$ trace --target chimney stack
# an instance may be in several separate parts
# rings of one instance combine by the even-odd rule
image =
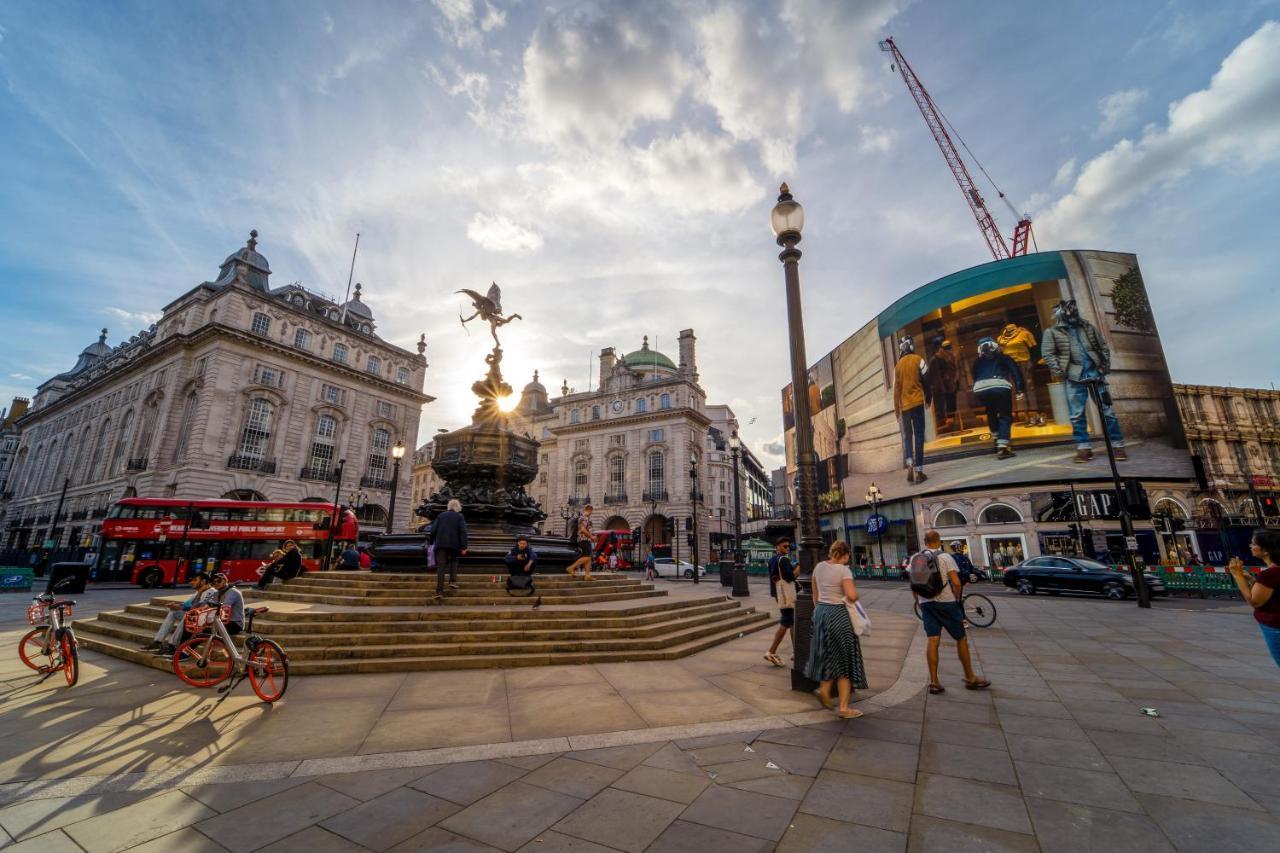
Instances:
[[[695,346],[696,340],[693,329],[684,329],[679,334],[679,367],[681,371],[691,378],[694,383],[698,381]]]

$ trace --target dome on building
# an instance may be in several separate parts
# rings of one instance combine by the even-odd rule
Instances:
[[[522,394],[528,394],[532,393],[547,394],[547,389],[539,382],[539,373],[535,369],[533,376],[533,380],[522,389]]]
[[[625,355],[621,358],[622,363],[628,367],[640,369],[659,367],[676,370],[676,366],[668,356],[649,347],[648,336],[644,336],[642,348]]]
[[[238,278],[255,289],[265,291],[269,290],[267,282],[271,272],[267,259],[256,251],[258,231],[251,230],[249,239],[244,247],[231,254],[225,259],[220,267],[218,278],[215,285],[228,285]]]
[[[372,320],[373,316],[372,312],[368,306],[361,301],[361,297],[362,285],[358,281],[355,286],[353,298],[343,305],[344,311],[349,315],[363,319]]]

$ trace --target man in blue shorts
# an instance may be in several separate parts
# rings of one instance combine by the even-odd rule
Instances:
[[[933,555],[943,580],[942,589],[933,597],[926,600],[913,588],[913,595],[919,604],[925,632],[928,639],[927,660],[930,678],[929,693],[941,694],[946,690],[939,682],[938,672],[940,636],[943,629],[956,641],[959,660],[963,668],[966,688],[974,691],[990,687],[990,681],[978,677],[973,670],[964,623],[961,582],[958,568],[952,556],[943,550],[940,534],[935,530],[928,530],[925,535],[925,552]]]

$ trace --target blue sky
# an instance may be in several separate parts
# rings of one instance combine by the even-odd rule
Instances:
[[[464,422],[473,406],[468,385],[481,374],[484,338],[458,328],[459,288],[502,284],[506,305],[527,318],[506,328],[508,379],[519,387],[536,366],[548,386],[586,387],[592,354],[607,345],[633,350],[645,334],[673,355],[677,330],[695,328],[703,383],[713,401],[730,403],[746,422],[746,439],[771,461],[781,429],[778,391],[788,377],[781,271],[766,220],[780,181],[786,179],[808,212],[802,271],[810,359],[827,351],[894,299],[922,283],[991,258],[909,95],[875,42],[891,33],[939,104],[1018,208],[1032,211],[1040,249],[1104,248],[1138,253],[1176,382],[1270,386],[1276,379],[1280,176],[1280,2],[974,3],[827,0],[552,3],[443,0],[422,3],[0,3],[0,274],[8,332],[0,346],[0,392],[6,400],[69,366],[104,325],[113,344],[144,327],[168,300],[215,273],[218,263],[257,227],[277,285],[293,282],[341,295],[355,231],[363,233],[357,273],[385,337],[408,348],[425,330],[430,364],[423,435]],[[1014,217],[992,206],[1006,235]]]

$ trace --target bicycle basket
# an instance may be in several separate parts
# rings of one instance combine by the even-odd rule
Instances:
[[[35,601],[29,607],[27,613],[27,618],[30,625],[39,625],[45,623],[49,616],[49,606],[43,602]]]
[[[216,610],[211,607],[200,607],[191,609],[184,618],[184,627],[187,632],[198,633],[208,630],[216,617]]]

